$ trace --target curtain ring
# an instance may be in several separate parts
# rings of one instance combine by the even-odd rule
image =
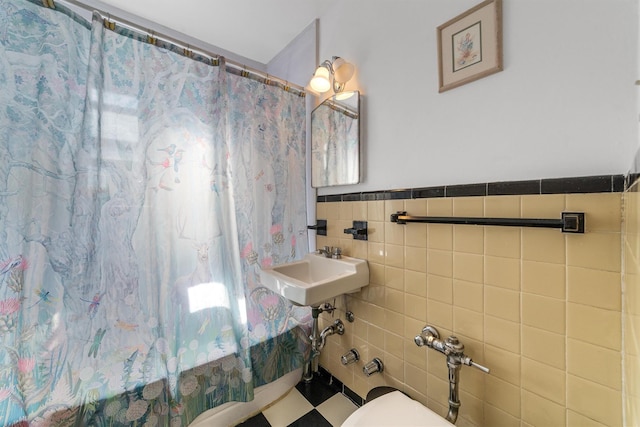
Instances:
[[[150,30],[149,29],[147,36],[147,41],[149,44],[156,45],[158,40],[155,36],[154,38],[154,32]]]
[[[112,30],[112,31],[115,30],[115,22],[111,21],[110,15],[109,13],[107,18],[103,18],[103,20],[105,28]]]

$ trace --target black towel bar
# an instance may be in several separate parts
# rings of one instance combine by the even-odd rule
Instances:
[[[390,221],[400,224],[405,224],[410,222],[419,223],[459,224],[526,227],[560,228],[562,232],[569,233],[584,233],[585,225],[585,214],[581,212],[563,212],[561,219],[541,219],[519,218],[495,218],[473,217],[450,217],[420,216],[412,216],[406,215],[406,212],[398,212],[391,215]]]

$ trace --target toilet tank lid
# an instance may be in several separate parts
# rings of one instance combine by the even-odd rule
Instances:
[[[348,417],[342,425],[342,427],[364,427],[393,426],[397,427],[406,426],[455,427],[454,425],[426,407],[399,391],[395,391],[379,397],[358,409]]]

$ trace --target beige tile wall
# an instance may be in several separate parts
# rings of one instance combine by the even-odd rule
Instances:
[[[640,269],[640,185],[637,181],[624,195],[623,199],[624,207],[624,226],[623,251],[624,255],[623,300],[624,307],[623,314],[623,326],[624,330],[623,341],[623,363],[625,419],[625,425],[640,425],[640,278],[639,273]]]
[[[488,375],[469,367],[462,367],[460,387],[461,407],[457,426],[507,426],[622,425],[621,230],[621,193],[592,194],[503,196],[355,202],[318,202],[317,217],[328,221],[328,237],[318,236],[316,245],[342,246],[344,254],[369,260],[370,285],[358,293],[336,299],[335,318],[350,309],[355,315],[355,323],[347,323],[344,336],[331,336],[320,358],[321,365],[362,397],[374,386],[391,384],[441,414],[447,414],[448,380],[445,356],[433,350],[417,347],[412,340],[427,323],[436,327],[443,338],[454,333],[465,344],[466,354],[492,370]],[[389,222],[390,214],[403,210],[410,215],[560,218],[561,211],[582,211],[586,212],[586,234],[568,235],[554,229],[494,227],[413,223],[402,225]],[[369,241],[356,241],[342,231],[352,226],[352,220],[368,220]],[[384,361],[385,373],[366,377],[362,372],[362,365],[376,356]],[[363,359],[356,364],[342,367],[339,357],[351,348],[357,348]],[[637,346],[626,353],[637,377],[639,354]],[[625,386],[633,388],[636,403],[640,392],[639,383],[627,379]],[[639,306],[625,320],[638,326]],[[333,317],[323,312],[320,326],[325,327]]]

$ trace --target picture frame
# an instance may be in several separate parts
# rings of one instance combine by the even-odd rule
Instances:
[[[472,8],[441,25],[437,29],[439,80],[439,93],[444,92],[503,70],[502,27],[502,0],[487,0]]]

